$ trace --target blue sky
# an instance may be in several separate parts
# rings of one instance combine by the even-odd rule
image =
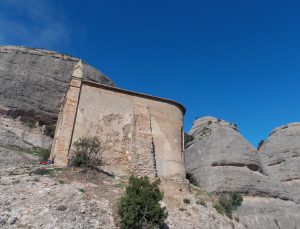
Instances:
[[[81,58],[109,76],[119,87],[172,99],[183,103],[187,109],[185,129],[189,130],[195,117],[209,115],[237,123],[242,134],[255,146],[261,139],[265,139],[273,128],[291,122],[300,121],[300,1],[265,1],[261,0],[237,1],[224,0],[180,1],[163,0],[141,1],[121,1],[112,0],[108,1],[44,0],[0,0],[0,45],[12,44],[46,48],[73,55]]]

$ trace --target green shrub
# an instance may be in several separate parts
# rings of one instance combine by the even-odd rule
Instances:
[[[51,153],[49,149],[45,149],[38,147],[32,147],[34,148],[27,149],[26,152],[30,154],[32,154],[39,157],[40,159],[40,161],[47,161],[49,159],[50,155],[50,153]]]
[[[31,172],[32,174],[41,175],[53,175],[54,171],[54,169],[39,168],[36,169]]]
[[[77,153],[79,154],[74,154],[76,155],[72,158],[71,165],[77,167],[84,167],[88,166],[89,162],[88,164],[88,160],[89,160],[86,154],[81,154]]]
[[[184,144],[186,149],[188,143],[194,140],[193,136],[186,133],[184,133]]]
[[[233,129],[237,131],[238,133],[239,131],[238,127],[236,123],[231,123],[232,126],[233,124]]]
[[[242,201],[243,203],[243,198],[240,194],[236,193],[232,193],[230,194],[232,201],[233,210],[236,210],[240,205],[241,207]]]
[[[213,206],[219,214],[224,215],[225,211],[223,207],[218,203],[215,203],[217,204],[213,204],[215,205]]]
[[[71,165],[78,167],[84,167],[89,166],[93,164],[101,164],[102,145],[100,141],[97,137],[83,137],[74,143],[74,148],[75,148],[74,152],[74,156],[71,162]]]
[[[227,217],[232,218],[232,211],[237,209],[238,206],[240,206],[243,200],[242,196],[240,194],[236,193],[230,193],[228,194],[221,194],[218,200],[218,203],[214,205],[215,209],[221,214],[223,214],[225,213]]]
[[[56,127],[53,125],[46,125],[45,128],[45,132],[44,132],[46,135],[52,137],[50,138],[54,138],[55,131]]]
[[[78,190],[83,193],[85,193],[85,189],[81,188],[78,189]]]
[[[186,173],[186,179],[189,180],[190,183],[196,186],[198,186],[198,182],[197,181],[193,175],[192,173]]]
[[[162,225],[164,220],[167,218],[168,214],[165,207],[160,207],[160,202],[163,198],[163,192],[160,191],[158,186],[161,180],[155,180],[152,184],[147,177],[139,178],[132,176],[129,179],[129,183],[126,189],[125,194],[121,197],[118,208],[118,214],[121,220],[120,225],[121,229],[134,229],[149,228],[158,227]]]
[[[226,215],[227,216],[230,218],[232,218],[232,200],[229,195],[225,194],[222,194],[219,198],[218,203],[219,201],[219,203],[223,208]]]

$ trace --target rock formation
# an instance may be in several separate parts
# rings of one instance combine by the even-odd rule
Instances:
[[[75,64],[80,60],[67,55],[45,50],[13,46],[0,46],[0,113],[15,117],[21,116],[22,120],[27,121],[38,121],[42,124],[55,124],[57,116],[62,100],[67,89],[72,72]],[[90,80],[113,86],[113,82],[103,74],[88,64],[84,64],[84,78]]]
[[[46,50],[12,46],[0,46],[0,194],[0,228],[25,227],[31,228],[48,227],[81,228],[86,227],[116,228],[113,210],[117,200],[124,191],[126,181],[120,176],[114,177],[107,173],[102,173],[92,170],[87,172],[86,169],[55,170],[51,165],[39,165],[38,155],[28,154],[28,148],[49,148],[53,139],[45,135],[46,125],[54,125],[75,65],[80,59]],[[189,134],[193,136],[193,140],[186,145],[186,168],[197,180],[201,188],[190,186],[185,180],[174,178],[167,180],[162,179],[161,188],[166,192],[162,204],[168,208],[169,216],[166,222],[169,228],[183,228],[187,229],[198,228],[234,228],[263,229],[280,228],[291,229],[300,228],[300,123],[294,123],[275,129],[261,146],[259,150],[254,149],[238,132],[236,125],[211,117],[206,117],[196,120]],[[240,192],[244,198],[243,204],[233,214],[240,220],[232,220],[217,213],[213,207],[217,198],[204,191],[216,193]],[[84,62],[82,78],[114,87],[113,82],[96,69]],[[40,176],[34,172],[39,170],[53,171],[48,175]],[[159,132],[154,127],[152,131]]]
[[[236,126],[221,120],[211,117],[203,117],[195,121],[189,134],[193,136],[193,141],[187,145],[186,154],[186,171],[192,174],[202,188],[209,192],[219,193],[234,192],[239,192],[245,196],[243,204],[236,213],[243,224],[249,228],[274,228],[283,225],[285,226],[280,228],[296,228],[300,227],[299,200],[299,177],[300,173],[299,166],[299,146],[300,125],[296,124],[292,124],[282,128],[277,129],[271,134],[269,139],[262,145],[259,152],[250,145],[239,133]]]
[[[3,116],[0,115],[0,146],[5,146],[22,149],[28,148],[32,148],[33,146],[46,149],[50,149],[53,141],[51,137],[44,134],[45,130],[41,126],[35,125],[30,126],[18,120]]]
[[[285,187],[289,194],[290,199],[293,199],[296,203],[300,204],[300,123],[292,123],[287,125],[279,127],[273,130],[266,141],[262,145],[259,150],[259,153],[263,167],[264,173],[272,179],[281,183]]]

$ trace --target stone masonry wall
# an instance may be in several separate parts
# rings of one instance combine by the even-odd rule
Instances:
[[[106,86],[83,82],[76,120],[73,135],[72,144],[80,138],[88,136],[98,136],[105,147],[102,157],[104,165],[108,170],[112,170],[120,174],[128,175],[133,173],[137,175],[158,176],[166,177],[169,176],[185,176],[184,161],[182,146],[182,137],[183,111],[177,106],[169,103],[132,94],[122,90],[110,88]],[[72,158],[72,147],[68,158]]]
[[[94,156],[94,160],[101,159],[103,168],[112,172],[126,176],[132,174],[139,175],[167,177],[172,176],[185,177],[185,173],[183,149],[183,132],[182,134],[184,109],[180,104],[169,100],[141,94],[120,89],[89,81],[83,81],[83,68],[80,60],[75,66],[69,86],[62,106],[59,115],[50,158],[54,160],[55,166],[62,167],[68,166],[74,154],[73,144],[82,137],[98,137],[102,143],[101,152]]]

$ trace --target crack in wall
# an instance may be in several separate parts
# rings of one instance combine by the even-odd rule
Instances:
[[[269,166],[273,166],[278,165],[286,161],[283,159],[281,160],[280,160],[273,162],[267,165]]]
[[[150,124],[151,137],[152,149],[151,153],[153,158],[153,164],[156,178],[158,176],[157,165],[156,161],[155,146],[153,135],[152,122],[152,116],[148,107],[149,118]]]
[[[215,162],[211,164],[211,166],[216,167],[228,166],[239,167],[246,167],[251,170],[253,171],[257,171],[261,172],[261,168],[258,165],[254,164],[249,164],[233,162]]]
[[[287,182],[296,180],[300,180],[300,177],[292,177],[288,178],[280,181],[283,182]]]
[[[137,148],[136,144],[137,140],[136,136],[137,130],[136,124],[137,120],[137,115],[134,111],[133,116],[133,125],[132,134],[133,150],[133,165],[132,163],[133,170],[131,171],[137,171],[138,167],[136,163],[135,164],[135,160],[137,156]]]

